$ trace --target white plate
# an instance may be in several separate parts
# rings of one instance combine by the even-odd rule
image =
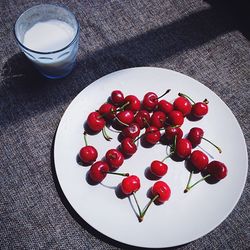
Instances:
[[[245,185],[248,165],[248,160],[246,146],[242,131],[236,119],[228,107],[216,94],[199,82],[187,76],[177,72],[159,68],[141,67],[117,71],[101,78],[94,82],[77,95],[67,109],[62,118],[56,134],[54,149],[54,156],[56,173],[63,192],[75,211],[90,225],[103,234],[115,240],[134,246],[155,248],[177,246],[194,240],[208,233],[221,223],[230,213],[238,201]],[[187,193],[183,193],[189,174],[185,167],[183,162],[175,162],[169,159],[165,162],[169,165],[169,171],[163,179],[171,186],[172,194],[170,200],[161,206],[152,205],[146,215],[143,222],[139,223],[128,198],[122,199],[117,197],[114,188],[121,182],[122,177],[109,175],[101,184],[94,186],[88,184],[85,178],[89,167],[80,166],[76,160],[76,155],[84,144],[83,135],[83,125],[89,113],[99,108],[101,104],[105,102],[113,90],[118,89],[122,90],[125,95],[132,94],[136,95],[141,99],[146,92],[153,91],[160,95],[170,87],[171,91],[165,98],[172,101],[180,91],[187,94],[197,101],[209,99],[209,114],[202,119],[195,122],[185,121],[183,128],[185,134],[194,126],[202,127],[205,132],[205,136],[220,146],[223,152],[219,154],[215,148],[204,141],[200,146],[210,154],[210,160],[215,159],[224,162],[228,168],[228,176],[214,185],[202,182]],[[119,172],[127,172],[140,176],[142,188],[137,192],[137,198],[142,207],[149,201],[146,194],[148,189],[153,185],[154,181],[146,179],[144,172],[153,159],[163,159],[166,153],[166,148],[160,144],[150,148],[143,148],[140,144],[138,150],[134,156],[125,161]],[[102,158],[107,150],[118,146],[117,134],[109,131],[114,139],[110,142],[105,141],[101,133],[94,136],[88,136],[88,142],[96,147],[99,153],[98,161]],[[193,181],[200,179],[200,174],[195,174]]]

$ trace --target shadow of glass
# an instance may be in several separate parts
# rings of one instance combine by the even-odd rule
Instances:
[[[13,56],[6,62],[2,69],[0,89],[1,100],[0,111],[6,115],[1,120],[0,125],[7,126],[16,122],[46,111],[53,107],[66,104],[75,97],[78,93],[92,82],[102,76],[117,70],[132,67],[150,65],[164,60],[167,58],[189,49],[195,48],[231,30],[231,25],[214,11],[212,7],[192,14],[174,22],[149,31],[127,40],[119,42],[96,51],[87,55],[80,60],[71,74],[64,79],[56,80],[51,80],[43,78],[34,68],[28,60],[20,53]],[[178,67],[182,68],[182,61]],[[22,108],[25,104],[25,109]]]

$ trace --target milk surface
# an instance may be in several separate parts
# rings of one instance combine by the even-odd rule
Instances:
[[[44,22],[39,22],[35,24],[24,34],[24,38],[23,42],[24,46],[32,50],[42,52],[51,52],[62,49],[70,43],[73,39],[75,34],[74,29],[70,25],[63,21],[57,20],[52,19]]]

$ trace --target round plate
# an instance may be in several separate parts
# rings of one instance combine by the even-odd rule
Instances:
[[[101,78],[94,82],[77,95],[67,109],[62,118],[56,134],[54,149],[54,156],[56,173],[61,187],[66,197],[76,212],[90,225],[103,234],[115,240],[134,246],[153,248],[177,246],[194,240],[208,233],[221,223],[230,213],[238,201],[245,185],[248,165],[248,160],[246,146],[243,134],[236,119],[228,107],[216,94],[199,82],[187,76],[177,72],[165,69],[146,67],[140,67],[117,71]],[[183,162],[176,162],[170,159],[166,161],[169,168],[168,172],[162,179],[170,186],[172,193],[169,201],[161,205],[152,205],[147,212],[143,222],[138,222],[135,211],[136,207],[133,198],[124,198],[117,195],[116,188],[122,180],[121,176],[108,175],[102,183],[97,185],[90,185],[85,178],[89,167],[80,166],[77,161],[77,155],[84,142],[83,136],[84,124],[89,113],[99,108],[115,89],[120,89],[126,95],[133,94],[142,99],[146,92],[153,91],[159,95],[170,89],[170,93],[163,98],[172,101],[177,97],[179,92],[187,94],[195,101],[203,101],[206,97],[209,101],[209,113],[199,121],[190,121],[186,119],[183,127],[184,135],[188,133],[191,127],[201,127],[205,132],[204,136],[222,148],[222,155],[210,144],[203,140],[198,148],[206,152],[210,160],[218,160],[224,162],[228,168],[228,177],[215,184],[210,184],[204,181],[200,183],[187,193],[183,192],[187,182],[189,174]],[[137,198],[142,209],[149,200],[147,192],[155,181],[147,178],[145,173],[151,162],[156,159],[161,160],[166,156],[166,146],[159,144],[147,149],[139,143],[137,152],[120,167],[119,172],[128,172],[139,176],[141,181],[141,188],[137,193]],[[96,147],[99,153],[98,160],[102,159],[108,149],[115,148],[119,145],[118,134],[113,131],[108,131],[113,140],[109,142],[105,140],[101,133],[88,136],[88,144]],[[192,183],[201,178],[201,174],[194,174]]]

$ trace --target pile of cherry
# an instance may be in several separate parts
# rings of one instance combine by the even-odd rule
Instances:
[[[210,162],[208,157],[202,150],[192,150],[201,143],[202,139],[210,143],[217,148],[221,154],[221,149],[213,143],[204,137],[204,132],[202,128],[194,127],[190,130],[186,138],[183,138],[182,126],[186,117],[192,117],[199,120],[208,113],[208,101],[196,102],[191,98],[185,94],[179,93],[177,98],[172,103],[162,98],[171,90],[167,90],[163,95],[159,96],[153,92],[146,93],[141,102],[135,95],[127,95],[126,98],[120,90],[114,90],[109,98],[107,103],[102,104],[99,109],[89,114],[86,122],[88,129],[94,133],[98,133],[102,131],[104,137],[107,141],[112,139],[107,133],[106,127],[111,124],[119,132],[122,137],[120,146],[116,149],[109,149],[106,153],[104,160],[100,161],[96,161],[98,153],[94,146],[88,145],[86,138],[87,132],[84,133],[85,146],[81,148],[79,155],[82,162],[86,165],[92,165],[87,174],[95,184],[102,182],[105,177],[110,174],[123,176],[123,179],[119,185],[122,192],[125,196],[133,195],[138,209],[138,218],[141,222],[145,214],[150,205],[154,202],[162,204],[169,199],[172,191],[166,182],[159,180],[156,181],[151,188],[151,199],[145,207],[141,209],[136,198],[135,194],[140,188],[140,177],[126,173],[119,173],[115,171],[123,164],[124,160],[136,153],[138,145],[137,141],[141,139],[152,146],[163,141],[170,147],[169,153],[162,161],[155,160],[150,164],[150,173],[159,179],[167,174],[168,166],[163,162],[168,158],[172,158],[176,157],[187,161],[192,168],[190,174],[186,187],[184,191],[186,193],[193,187],[205,179],[212,178],[218,181],[226,177],[227,173],[227,168],[224,163],[215,160]],[[191,185],[192,174],[195,172],[202,172],[202,178]]]

